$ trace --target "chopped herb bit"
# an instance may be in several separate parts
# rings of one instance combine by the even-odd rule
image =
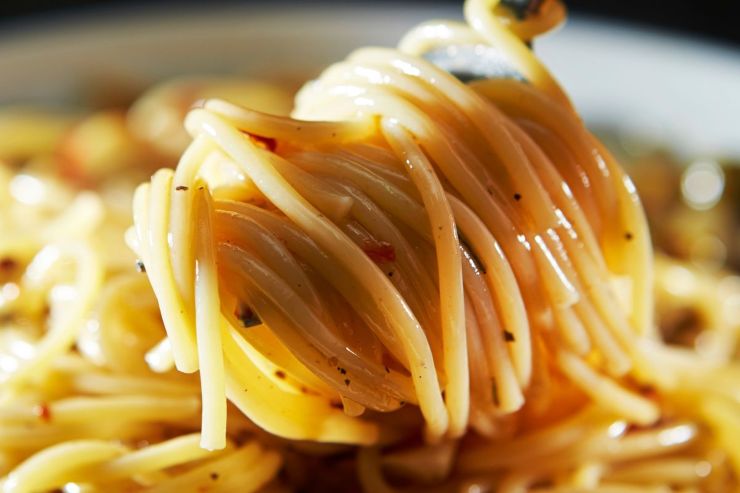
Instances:
[[[522,197],[520,193],[515,193],[513,197],[517,201],[521,200]]]
[[[250,307],[244,304],[240,304],[235,311],[234,315],[241,322],[242,326],[246,328],[255,326],[261,324],[261,320],[253,311]]]
[[[190,189],[187,186],[181,185],[174,188],[178,191],[186,191]]]
[[[135,265],[137,272],[142,273],[146,273],[146,269],[145,265],[141,259],[137,259]]]
[[[504,338],[506,342],[515,342],[516,339],[515,338],[514,334],[506,330],[503,331]]]
[[[286,377],[286,376],[285,372],[281,370],[277,370],[275,373],[275,376],[281,379],[285,379]]]

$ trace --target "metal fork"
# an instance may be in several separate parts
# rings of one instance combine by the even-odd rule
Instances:
[[[465,45],[453,45],[435,48],[421,55],[426,59],[455,76],[463,82],[483,79],[502,78],[511,78],[519,80],[527,80],[496,47],[481,44]],[[511,10],[520,20],[537,12],[543,0],[502,0],[502,4]]]

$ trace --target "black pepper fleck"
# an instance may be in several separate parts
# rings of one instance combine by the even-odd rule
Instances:
[[[181,185],[174,188],[178,191],[186,191],[190,189],[187,186]]]
[[[520,193],[515,193],[513,197],[514,197],[515,200],[519,201],[522,197]]]
[[[506,330],[504,330],[503,333],[504,338],[506,342],[515,342],[516,339],[515,338],[514,334]]]

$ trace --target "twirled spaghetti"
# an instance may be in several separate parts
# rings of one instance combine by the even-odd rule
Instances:
[[[633,184],[603,146],[584,128],[563,90],[524,44],[562,19],[562,5],[549,0],[523,21],[495,1],[469,0],[464,8],[468,24],[432,21],[411,31],[396,49],[367,48],[357,51],[300,90],[291,117],[271,115],[217,99],[201,100],[184,121],[192,140],[174,169],[162,168],[133,194],[134,225],[125,236],[147,278],[110,264],[91,233],[109,211],[93,193],[77,195],[90,219],[72,224],[77,215],[40,218],[43,230],[17,238],[16,309],[43,323],[43,297],[50,299],[49,329],[35,341],[11,322],[3,346],[8,352],[0,419],[10,424],[2,451],[8,473],[2,485],[8,491],[37,491],[71,484],[111,491],[132,489],[242,491],[307,485],[295,471],[321,455],[346,456],[357,472],[339,474],[352,490],[355,479],[368,491],[437,488],[441,491],[731,491],[737,486],[740,370],[733,358],[738,326],[732,319],[716,321],[725,348],[697,353],[664,345],[654,327],[653,254],[645,217]],[[459,45],[489,45],[499,49],[525,79],[462,82],[421,57],[428,49]],[[151,145],[168,132],[119,139],[158,157],[172,153],[171,145]],[[133,122],[168,104],[165,90],[134,113]],[[88,420],[98,413],[111,421],[93,426]],[[75,242],[62,239],[73,225]],[[73,274],[58,267],[73,260]],[[331,469],[330,458],[315,467]],[[24,228],[11,218],[13,232]],[[284,478],[275,477],[284,460]],[[120,354],[127,343],[134,355]]]

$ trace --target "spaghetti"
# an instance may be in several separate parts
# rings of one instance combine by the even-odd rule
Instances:
[[[271,115],[218,99],[204,99],[184,119],[191,141],[175,168],[162,168],[132,194],[134,224],[125,235],[145,276],[113,264],[93,232],[106,222],[122,231],[128,221],[94,192],[72,194],[62,186],[49,211],[45,189],[34,230],[24,231],[27,194],[4,198],[13,237],[0,246],[14,264],[3,291],[9,316],[5,329],[0,439],[5,491],[40,491],[52,489],[253,491],[286,488],[336,489],[322,473],[376,492],[435,488],[441,491],[732,491],[737,487],[740,375],[736,360],[737,319],[717,317],[707,331],[723,342],[700,352],[665,345],[654,326],[654,291],[676,263],[661,257],[655,283],[649,230],[633,184],[603,146],[585,129],[560,86],[524,44],[562,19],[563,6],[550,0],[523,21],[495,1],[469,0],[464,8],[468,23],[430,22],[411,31],[396,49],[366,48],[330,68],[300,91],[291,117]],[[480,80],[467,85],[420,57],[430,47],[491,44],[509,59],[526,80]],[[119,141],[154,160],[173,151],[137,126],[139,135],[121,127]],[[141,121],[143,108],[167,107],[166,89],[141,106],[129,122]],[[703,301],[720,311],[738,290]],[[23,176],[44,186],[54,181],[5,173],[11,187]]]

